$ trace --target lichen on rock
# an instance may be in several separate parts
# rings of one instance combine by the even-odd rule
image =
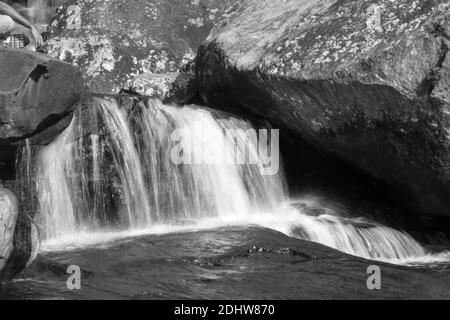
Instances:
[[[187,1],[183,0],[167,1],[152,0],[146,1],[132,0],[128,1],[118,0],[62,0],[58,15],[50,28],[50,37],[46,44],[46,51],[51,55],[79,67],[85,76],[91,89],[95,91],[108,92],[118,92],[127,81],[143,73],[163,73],[178,72],[194,58],[197,48],[217,23],[233,9],[238,0],[209,0]]]
[[[450,145],[449,52],[450,4],[447,0],[398,0],[365,0],[361,1],[339,0],[297,1],[244,0],[224,24],[214,29],[206,42],[200,48],[196,68],[200,96],[209,105],[260,117],[277,127],[297,134],[297,139],[305,141],[381,181],[386,182],[396,193],[394,197],[408,210],[434,215],[448,215],[450,207]]]

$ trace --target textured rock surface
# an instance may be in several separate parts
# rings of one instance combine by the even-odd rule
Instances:
[[[27,137],[51,124],[68,113],[83,91],[83,81],[80,73],[71,65],[57,60],[43,54],[31,53],[27,51],[4,48],[0,48],[0,103],[0,145],[19,140]]]
[[[297,137],[322,148],[378,179],[389,183],[396,191],[396,197],[409,209],[429,214],[450,214],[450,121],[450,57],[447,53],[450,46],[450,2],[442,0],[401,1],[301,0],[272,1],[268,0],[245,0],[223,25],[213,31],[208,40],[200,49],[196,68],[200,94],[205,101],[212,105],[270,120],[276,126],[295,133]]]
[[[47,128],[52,128],[58,121],[68,115],[84,90],[84,81],[79,71],[71,65],[42,54],[32,53],[27,51],[4,48],[0,48],[0,109],[0,179],[9,179],[13,178],[14,165],[16,152],[16,145],[22,140],[35,135],[44,130],[51,131]],[[57,128],[47,135],[55,138],[64,128]]]
[[[16,196],[7,189],[0,187],[0,281],[7,281],[20,272],[36,258],[36,254],[39,247],[39,236],[36,228],[31,226],[30,219],[20,209]]]
[[[5,189],[0,187],[0,279],[3,279],[3,270],[11,255],[13,251],[14,233],[17,219],[18,215],[18,205],[16,197],[9,191]]]
[[[347,255],[313,242],[295,239],[267,229],[229,227],[218,229],[145,236],[113,242],[109,245],[41,254],[31,266],[20,276],[31,281],[11,282],[0,295],[0,299],[40,299],[44,300],[63,299],[131,299],[135,300],[168,299],[241,299],[245,300],[314,299],[401,299],[450,299],[450,270],[444,266],[432,268],[409,268],[376,262],[382,272],[381,290],[368,290],[367,281],[370,275],[366,272],[374,262]],[[82,268],[82,290],[67,290],[67,268],[74,263]],[[289,319],[292,315],[280,316],[281,309],[276,311],[279,319]],[[161,259],[169,253],[171,259]]]
[[[127,81],[142,73],[158,73],[177,72],[184,65],[193,59],[198,46],[208,35],[211,29],[219,18],[225,16],[239,0],[173,0],[169,1],[153,0],[144,1],[140,0],[61,0],[58,17],[51,27],[50,37],[46,49],[50,55],[79,66],[89,81],[92,90],[109,92],[120,90]]]
[[[19,204],[19,213],[17,219],[14,235],[13,248],[12,252],[4,268],[1,277],[1,281],[9,280],[18,274],[30,264],[31,264],[36,257],[40,244],[40,238],[37,230],[28,214],[21,209],[23,205]]]
[[[138,76],[126,84],[122,92],[128,92],[144,96],[161,99],[165,103],[173,103],[184,104],[193,99],[197,95],[195,75],[186,73],[175,73],[157,74],[147,73]]]

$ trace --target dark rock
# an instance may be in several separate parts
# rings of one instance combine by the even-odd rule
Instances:
[[[75,299],[122,299],[256,299],[320,299],[450,299],[450,279],[448,266],[422,267],[415,268],[370,261],[351,256],[314,242],[296,239],[268,229],[230,227],[219,229],[145,236],[112,243],[106,251],[103,246],[41,255],[21,276],[35,281],[10,283],[5,289],[5,294],[0,293],[0,299]],[[69,291],[65,284],[68,276],[65,272],[68,264],[75,260],[88,274],[82,276],[82,290]],[[368,266],[379,265],[382,275],[382,290],[367,290]],[[261,254],[252,248],[267,248]],[[164,253],[170,252],[170,257],[156,249],[164,247]],[[207,238],[211,241],[198,241]]]
[[[281,248],[277,250],[276,249],[275,253],[283,255],[294,256],[298,256],[302,257],[306,259],[316,259],[316,257],[311,256],[302,252],[297,251],[290,248]]]
[[[46,44],[46,50],[50,55],[79,66],[88,80],[91,90],[105,92],[118,92],[126,81],[144,73],[159,73],[178,72],[194,58],[197,48],[206,38],[217,21],[229,11],[238,0],[202,0],[188,1],[182,0],[164,1],[150,0],[146,1],[136,0],[99,0],[95,1],[77,0],[61,0],[58,14],[50,29],[50,37]]]
[[[450,3],[446,1],[357,1],[303,1],[289,0],[281,2],[246,0],[220,28],[215,29],[199,51],[196,66],[200,97],[210,105],[245,115],[269,120],[276,127],[296,135],[297,140],[302,140],[388,185],[393,191],[394,196],[404,208],[433,215],[448,215],[450,211],[450,134],[450,59],[447,54],[450,46]]]
[[[7,48],[0,48],[0,72],[2,76],[0,80],[0,147],[28,137],[51,126],[69,113],[72,107],[79,98],[84,88],[81,74],[71,65],[42,54]]]
[[[194,74],[182,73],[175,73],[157,74],[147,73],[138,76],[132,80],[128,82],[122,90],[122,92],[126,92],[159,99],[163,101],[163,103],[169,103],[186,104],[197,96],[196,83]]]
[[[71,65],[42,54],[7,48],[0,48],[0,72],[2,76],[0,80],[0,179],[5,180],[14,179],[17,148],[24,140],[33,137],[36,143],[43,143],[36,137],[45,130],[47,140],[50,141],[63,131],[69,122],[59,121],[68,116],[85,89],[81,73]]]
[[[318,217],[319,216],[324,215],[327,213],[326,209],[318,207],[306,207],[304,210],[305,215],[314,216]]]

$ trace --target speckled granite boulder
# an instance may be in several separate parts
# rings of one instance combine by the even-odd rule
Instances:
[[[239,0],[150,0],[146,1],[136,0],[61,0],[58,16],[51,26],[50,37],[46,45],[46,50],[50,55],[79,66],[89,82],[91,89],[96,91],[113,92],[119,91],[126,82],[143,73],[157,73],[178,72],[181,67],[193,59],[199,45],[205,40],[213,26],[232,9]]]
[[[186,73],[171,73],[159,74],[147,73],[138,76],[132,80],[128,81],[122,91],[123,92],[141,95],[159,99],[166,103],[170,103],[183,104],[187,103],[197,96],[195,75]]]
[[[450,3],[446,0],[353,1],[349,0],[245,0],[223,26],[215,29],[199,51],[196,69],[200,94],[204,101],[227,110],[255,115],[268,120],[280,128],[296,134],[298,139],[308,142],[380,180],[388,183],[394,191],[393,196],[408,210],[434,215],[450,215],[450,54]]]

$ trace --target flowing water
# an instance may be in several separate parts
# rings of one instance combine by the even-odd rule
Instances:
[[[107,245],[121,239],[137,238],[144,235],[160,235],[204,232],[229,227],[251,228],[256,227],[277,231],[293,239],[302,239],[322,244],[353,256],[399,264],[433,264],[450,262],[450,252],[432,253],[407,234],[361,217],[352,217],[351,212],[344,216],[331,208],[322,207],[320,201],[308,199],[290,199],[285,186],[282,167],[275,175],[265,175],[261,169],[266,162],[268,141],[273,145],[279,142],[273,137],[269,140],[255,137],[250,123],[223,113],[195,106],[178,107],[163,105],[159,100],[150,100],[145,104],[137,104],[131,108],[122,108],[115,99],[96,98],[89,114],[76,113],[70,126],[50,145],[44,148],[36,157],[37,223],[40,227],[43,240],[42,254],[80,250]],[[178,158],[188,159],[187,163],[175,163]],[[214,161],[204,162],[205,156],[212,156]],[[246,159],[246,163],[235,160]]]
[[[119,234],[167,229],[168,230],[227,224],[259,225],[277,230],[294,237],[298,237],[321,243],[349,254],[372,259],[397,261],[430,258],[430,253],[408,234],[363,219],[339,217],[333,210],[320,210],[314,214],[305,214],[307,201],[298,207],[289,202],[284,186],[282,168],[276,175],[263,175],[260,170],[261,152],[258,140],[252,139],[250,134],[252,127],[249,123],[222,113],[194,106],[184,107],[166,106],[157,100],[149,100],[146,105],[140,104],[129,110],[121,109],[116,100],[97,98],[92,111],[93,120],[87,129],[83,116],[78,114],[67,129],[50,145],[39,152],[37,180],[39,199],[38,219],[43,231],[44,248],[60,243],[62,248],[82,234],[94,241],[103,234]],[[112,213],[108,182],[115,185],[117,214]],[[183,152],[191,162],[179,164],[174,163],[174,150]],[[202,162],[204,155],[219,155],[219,161]],[[253,156],[258,161],[237,162],[236,159],[249,159]],[[437,260],[445,260],[448,254],[435,255]],[[184,139],[183,149],[179,150],[176,143]]]

